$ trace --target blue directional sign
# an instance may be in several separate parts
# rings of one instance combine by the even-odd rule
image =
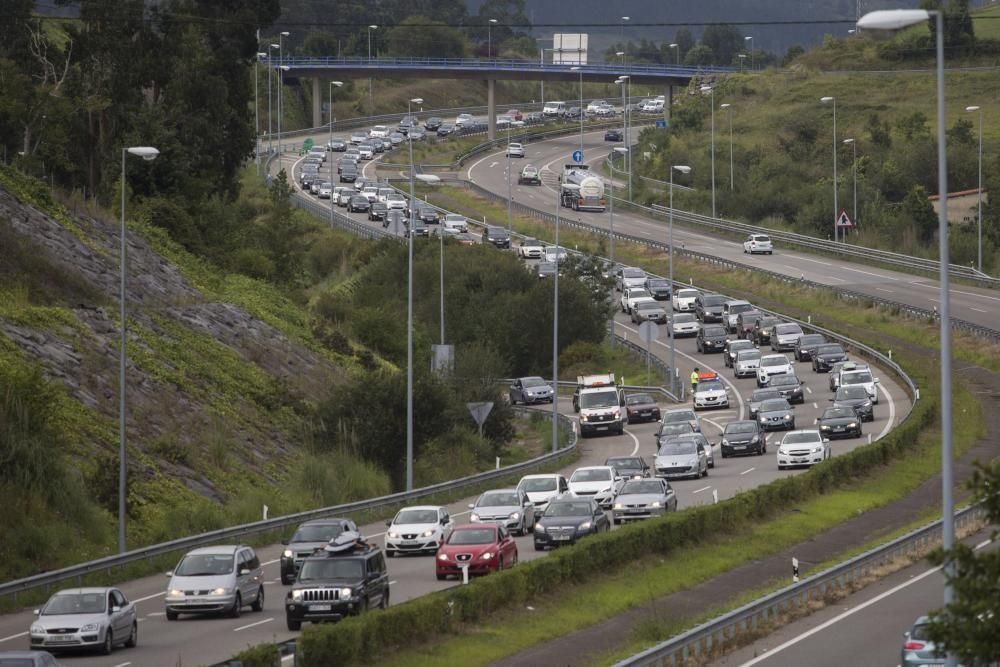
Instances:
[[[658,129],[663,129],[667,128],[667,120],[665,119],[657,119],[655,122],[655,127]]]
[[[577,163],[582,163],[584,159],[584,155],[582,151],[578,150],[573,152],[572,157],[573,161]]]

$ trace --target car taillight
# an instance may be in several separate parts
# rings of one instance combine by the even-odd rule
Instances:
[[[916,651],[924,649],[926,645],[925,643],[917,641],[907,641],[903,646],[904,650],[912,651]]]

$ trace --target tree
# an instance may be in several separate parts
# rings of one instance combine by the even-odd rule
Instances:
[[[891,134],[889,124],[887,120],[883,120],[875,113],[871,113],[866,121],[865,130],[868,134],[871,143],[884,150],[890,149],[892,143]]]
[[[791,46],[787,49],[786,53],[782,60],[781,65],[785,67],[792,63],[796,59],[805,53],[805,49],[800,45],[796,44]]]
[[[929,557],[934,565],[951,565],[944,568],[946,578],[954,591],[954,600],[942,609],[932,612],[927,636],[936,645],[956,654],[961,664],[992,664],[1000,660],[1000,605],[1000,550],[977,550],[960,542],[947,551],[939,549]],[[978,462],[970,484],[986,512],[988,524],[995,526],[1000,522],[1000,464],[985,465]],[[996,540],[1000,532],[994,530],[991,537]]]
[[[711,48],[700,42],[689,50],[683,60],[684,64],[691,66],[709,65],[713,63],[715,57]]]
[[[515,37],[526,36],[525,30],[521,28],[516,29],[510,26],[524,26],[530,23],[525,11],[525,0],[486,0],[480,5],[477,16],[472,20],[477,24],[469,29],[469,36],[486,46],[488,41],[492,39],[492,48],[494,56],[498,53],[498,46],[503,43]],[[496,24],[489,24],[490,19],[496,19]],[[454,23],[453,18],[448,18],[448,23]]]
[[[402,57],[419,57],[460,58],[465,56],[468,51],[468,43],[460,31],[441,22],[433,21],[425,16],[409,16],[397,25],[386,32],[385,38],[389,45],[388,51],[391,56]]]
[[[741,51],[744,43],[743,35],[735,26],[728,24],[713,24],[706,27],[703,32],[701,42],[712,50],[716,63],[727,64],[733,62]]]
[[[946,131],[948,144],[956,143],[969,146],[976,145],[978,140],[977,136],[974,131],[974,127],[972,122],[964,118],[959,118],[952,127]]]
[[[901,212],[905,221],[911,223],[922,243],[928,243],[933,240],[938,224],[937,216],[931,204],[923,187],[918,185],[913,187],[902,203]]]
[[[679,28],[675,34],[673,42],[674,43],[678,44],[679,57],[683,62],[688,52],[695,46],[695,41],[691,31],[686,28]]]
[[[274,266],[274,276],[279,282],[290,283],[299,277],[305,248],[304,236],[306,232],[290,202],[292,190],[283,169],[272,182],[269,188],[269,193],[272,209],[262,222],[261,236],[263,249],[267,252]]]
[[[901,117],[896,121],[896,127],[907,141],[911,141],[917,138],[929,135],[928,120],[926,115],[918,110],[912,113]]]

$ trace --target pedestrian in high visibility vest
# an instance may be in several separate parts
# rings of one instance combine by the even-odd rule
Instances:
[[[692,399],[694,394],[697,389],[699,378],[699,367],[695,367],[690,376],[691,387]]]

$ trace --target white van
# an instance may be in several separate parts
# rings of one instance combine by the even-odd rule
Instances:
[[[546,102],[543,108],[543,115],[549,117],[562,116],[566,110],[566,103],[562,101],[549,101],[551,102]]]

